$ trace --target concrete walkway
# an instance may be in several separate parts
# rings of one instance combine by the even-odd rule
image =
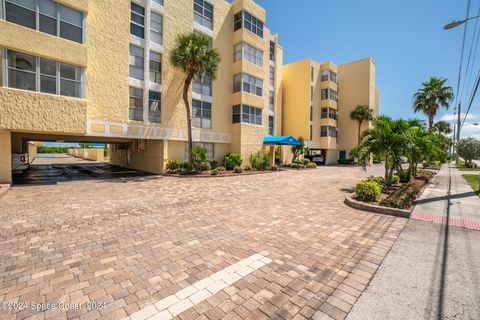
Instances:
[[[409,221],[367,288],[352,309],[347,318],[351,320],[364,319],[480,319],[480,236],[480,232],[467,227],[476,227],[475,222],[480,221],[480,200],[472,191],[457,169],[445,165],[421,197],[414,211],[419,218],[438,217],[434,222],[430,222],[411,219]],[[455,223],[468,221],[473,223],[464,223],[462,227],[452,226],[451,221]]]

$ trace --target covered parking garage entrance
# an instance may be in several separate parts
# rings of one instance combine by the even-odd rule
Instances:
[[[113,139],[105,140],[94,137],[79,137],[43,135],[12,132],[12,184],[17,186],[28,185],[54,184],[66,182],[85,180],[100,180],[145,177],[153,174],[119,165],[118,163],[128,163],[128,160],[112,159],[112,151],[114,151],[113,157],[124,150],[128,151],[138,144],[133,140],[129,139],[117,140]],[[129,151],[124,153],[128,155]]]

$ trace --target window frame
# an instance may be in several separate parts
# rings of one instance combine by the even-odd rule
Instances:
[[[213,95],[213,91],[212,80],[208,77],[205,75],[197,75],[192,81],[192,92],[205,96],[209,96],[212,97]],[[198,86],[200,89],[198,92],[196,89]]]
[[[80,99],[84,99],[85,95],[85,68],[78,66],[57,61],[33,55],[27,54],[13,50],[6,49],[2,49],[2,54],[3,58],[2,69],[3,81],[4,87],[13,89],[22,90],[65,97]],[[28,73],[35,76],[35,86],[34,90],[20,88],[12,86],[10,79],[10,71]],[[35,62],[34,71],[21,69],[10,66],[10,55],[11,53],[24,55],[34,59]],[[62,90],[62,80],[75,83],[78,87],[78,96],[76,96],[61,94]],[[41,86],[42,80],[42,76],[44,77],[55,78],[55,93],[43,91]],[[55,63],[55,76],[46,74],[41,72],[41,64],[42,60]],[[63,65],[74,68],[75,74],[79,73],[78,80],[76,79],[66,78],[61,76],[61,66]]]
[[[264,63],[263,58],[264,53],[263,50],[257,48],[245,42],[238,42],[234,47],[234,62],[244,60],[256,65],[257,66],[263,68]]]
[[[333,126],[325,125],[327,126],[321,126],[320,129],[320,137],[324,137],[337,138],[337,128]],[[326,130],[326,133],[323,132]]]
[[[257,18],[255,16],[244,10],[238,12],[238,13],[234,15],[234,32],[242,28],[246,29],[263,39],[264,37],[264,30],[265,26],[264,22]]]
[[[244,92],[256,95],[262,97],[263,97],[263,80],[255,77],[246,73],[240,73],[235,75],[234,74],[233,84],[234,82],[233,88],[233,92]],[[239,85],[238,80],[240,77],[240,87],[237,85]],[[261,86],[256,85],[258,84],[259,82]],[[259,95],[258,92],[262,92]]]
[[[149,59],[149,80],[151,83],[162,84],[162,70],[163,66],[162,64],[163,56],[161,53],[154,51],[150,50]],[[158,70],[152,69],[151,64],[152,62],[157,63],[159,63],[160,69],[161,70]],[[151,59],[154,54],[156,54],[160,56],[160,60],[159,61]],[[153,81],[152,80],[152,73],[154,73],[154,77],[153,78],[157,79],[157,73],[159,76],[159,81],[161,82]]]
[[[148,99],[148,122],[157,123],[161,123],[161,114],[162,106],[161,102],[162,96],[162,92],[155,91],[153,90],[149,90],[148,93],[149,94]],[[154,101],[158,102],[158,111],[152,111],[151,109],[151,105],[152,101]],[[152,93],[158,94],[159,95],[159,99],[152,99],[151,97]],[[156,121],[156,115],[152,112],[158,113],[158,121]]]
[[[129,78],[138,80],[143,81],[145,80],[145,48],[130,43],[129,46],[129,60],[130,58],[129,65]],[[137,69],[142,71],[142,76],[138,78],[137,77],[133,77],[132,74],[131,70],[132,68]],[[136,64],[132,65],[131,62],[132,56],[136,59],[141,59],[142,61],[141,66],[136,66]],[[141,50],[143,54],[141,57],[132,53],[132,48],[141,49]],[[150,65],[149,67],[149,72],[150,70]]]
[[[163,45],[163,32],[164,18],[162,14],[152,10],[150,12],[150,21],[149,25],[150,29],[149,31],[150,33],[150,41],[156,44],[164,46]],[[159,16],[161,21],[160,22],[160,26],[161,24],[160,30],[157,30],[152,27],[153,23],[152,25],[153,18],[152,18],[154,15]],[[152,40],[152,33],[158,34],[160,37],[160,43],[156,42]]]
[[[232,106],[232,123],[242,123],[263,126],[263,109],[244,104],[241,104]]]
[[[34,9],[23,6],[10,0],[0,0],[0,18],[8,22],[18,25],[63,39],[69,41],[82,44],[85,44],[86,34],[85,22],[86,18],[86,14],[81,11],[61,4],[51,0],[43,0],[51,3],[55,8],[54,16],[40,11],[40,4],[39,0],[32,0],[34,4]],[[31,27],[27,25],[11,21],[7,19],[7,3],[14,6],[30,11],[34,14],[34,23],[35,27]],[[63,29],[62,27],[62,23],[67,24],[76,28],[79,28],[81,32],[80,41],[73,40],[60,35]],[[55,20],[55,35],[46,31],[42,31],[40,28],[40,19],[42,15]],[[76,14],[80,14],[80,25],[75,24],[70,21],[67,21],[61,18],[61,8],[75,12]]]
[[[139,4],[132,1],[131,0],[130,13],[130,35],[143,39],[145,39],[145,30],[146,8],[143,6]],[[137,34],[132,33],[132,24],[142,29],[143,35],[141,36],[135,35]],[[143,20],[143,25],[138,22],[132,20],[132,15],[140,16]],[[143,14],[140,13],[134,10],[134,6],[136,6],[143,9]]]
[[[132,121],[143,121],[144,119],[144,102],[143,104],[144,98],[144,89],[139,87],[129,86],[129,114],[128,119]],[[132,107],[131,103],[132,99],[136,100],[141,101],[141,108]],[[141,110],[141,117],[137,117],[135,116],[135,112],[133,110],[138,110],[136,109]],[[141,92],[141,95],[136,96],[132,95],[132,90],[138,90],[138,92]],[[132,118],[131,114],[132,110],[134,116]]]
[[[210,1],[204,0],[194,0],[193,3],[193,16],[195,22],[208,29],[213,31],[214,27],[214,6]],[[196,5],[200,7],[201,7],[202,11],[201,13],[197,11],[196,10]],[[205,12],[210,12],[212,17],[211,16],[211,20],[208,16],[206,16]],[[206,4],[211,7],[211,11],[206,8]],[[200,20],[199,22],[195,19],[197,16]],[[199,3],[197,2],[201,2],[201,4]]]
[[[201,101],[203,100],[192,99],[192,127],[206,129],[211,129],[212,127],[212,104],[211,102]],[[200,117],[196,115],[195,110],[195,109],[200,110]],[[205,117],[204,114],[207,111],[209,111],[210,115],[209,117]],[[204,121],[205,121],[207,120],[209,121],[209,125],[204,125]],[[200,121],[199,122],[199,126],[195,125],[196,120]],[[200,103],[200,108],[194,105],[197,103]]]

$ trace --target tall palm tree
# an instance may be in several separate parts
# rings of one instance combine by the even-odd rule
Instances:
[[[192,130],[192,115],[190,106],[189,95],[190,87],[193,79],[197,76],[206,76],[213,80],[216,78],[216,74],[218,70],[221,59],[219,53],[213,48],[211,39],[203,34],[197,33],[188,33],[190,34],[179,35],[176,41],[176,46],[171,50],[170,60],[173,66],[184,72],[186,76],[184,81],[183,90],[183,97],[187,118],[188,142],[187,150],[189,158],[189,164],[192,168],[193,158],[192,151],[193,147]]]
[[[368,105],[358,105],[351,113],[350,115],[351,119],[357,121],[358,123],[358,143],[356,144],[360,144],[361,134],[361,127],[364,121],[368,121],[373,120],[373,116],[374,112],[372,108],[371,110]]]
[[[432,130],[434,125],[434,118],[438,110],[442,107],[448,109],[454,96],[452,87],[444,85],[448,79],[433,77],[427,82],[423,82],[421,88],[417,90],[413,97],[413,108],[415,112],[422,112],[426,114],[428,118],[428,126],[429,130]]]

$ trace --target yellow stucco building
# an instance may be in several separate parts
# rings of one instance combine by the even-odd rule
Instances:
[[[358,123],[350,118],[350,113],[359,105],[368,105],[374,112],[374,116],[378,115],[378,90],[375,84],[375,64],[372,59],[368,58],[337,66],[332,61],[316,62],[309,58],[284,65],[282,86],[283,94],[283,134],[298,137],[303,137],[313,156],[321,158],[325,164],[337,163],[339,158],[348,158],[350,150],[358,143]],[[370,120],[362,123],[362,131],[372,125]]]
[[[169,64],[169,55],[179,34],[199,32],[209,36],[222,58],[217,78],[214,82],[207,78],[195,79],[191,90],[194,142],[205,147],[212,159],[221,160],[229,152],[239,152],[247,161],[251,154],[262,149],[264,135],[283,135],[308,136],[303,125],[310,126],[308,114],[295,113],[293,101],[307,97],[310,89],[309,70],[306,76],[307,92],[291,90],[296,84],[297,72],[289,66],[283,67],[283,49],[279,44],[279,38],[266,27],[266,11],[252,0],[236,0],[231,3],[220,0],[0,0],[0,68],[2,72],[0,82],[0,183],[11,182],[12,154],[28,153],[28,141],[97,142],[111,143],[111,163],[161,174],[168,159],[185,159],[186,117],[182,100],[183,74]],[[365,78],[363,65],[352,64],[338,67],[338,73],[349,74],[350,81],[336,83],[332,81],[327,84],[318,81],[319,88],[326,85],[339,90],[349,108],[358,101],[376,102],[377,95],[363,91],[374,88],[374,67],[369,68],[369,79]],[[328,138],[310,139],[331,151],[341,146],[347,150],[352,144]],[[330,63],[320,64],[309,61],[319,78],[322,68],[330,68],[336,72],[337,67]],[[313,102],[338,110],[337,106],[320,100],[319,91]],[[343,130],[339,120],[339,132]],[[361,89],[356,82],[362,82]]]

